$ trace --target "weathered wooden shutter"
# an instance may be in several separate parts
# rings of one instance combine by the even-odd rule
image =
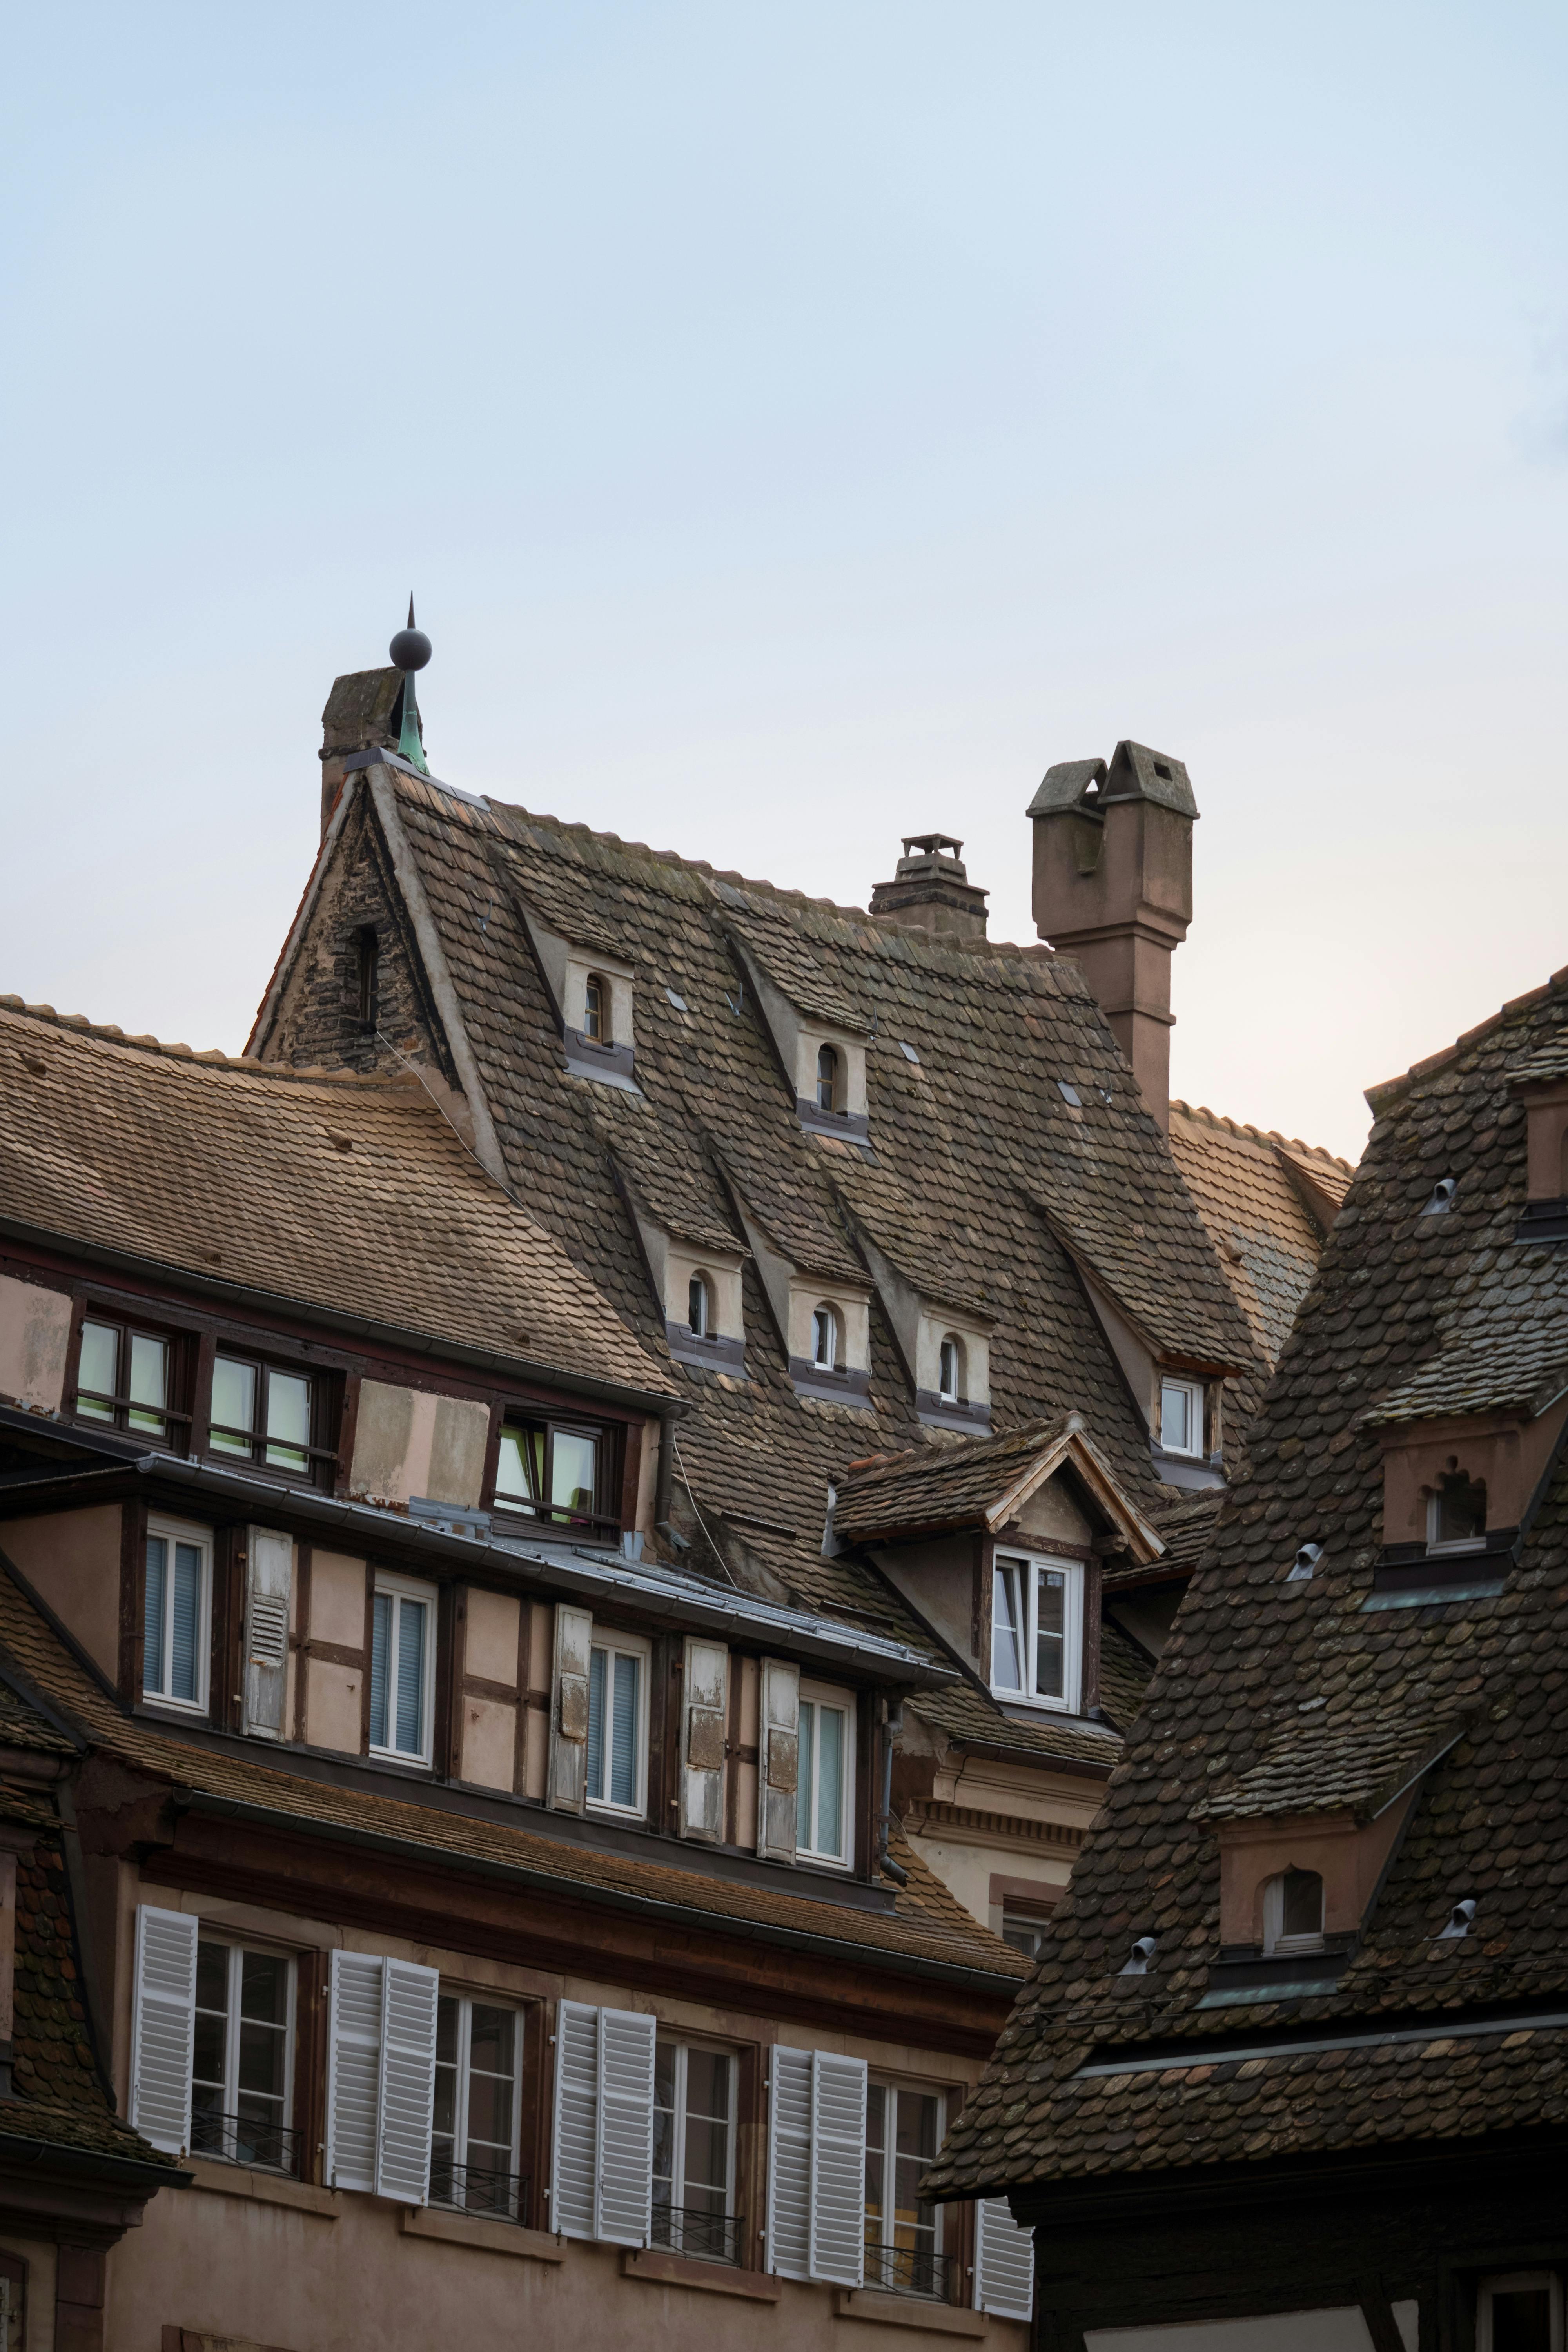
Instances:
[[[553,2230],[562,2235],[591,2239],[595,2234],[598,2153],[599,2010],[563,1999],[557,2006],[551,2218]]]
[[[428,2199],[439,1976],[436,1970],[390,1957],[383,1964],[382,2015],[375,2187],[378,2194],[409,2204],[424,2204]]]
[[[765,1658],[762,1664],[757,1850],[760,1857],[795,1861],[796,1849],[799,1697],[799,1669],[791,1663]]]
[[[589,1675],[593,1621],[589,1611],[560,1602],[556,1607],[550,1739],[548,1802],[552,1808],[579,1812],[584,1809],[589,1711]]]
[[[374,2193],[377,2184],[384,1993],[382,1958],[339,1950],[332,1953],[330,2000],[325,2164],[327,2186]]]
[[[770,2063],[766,2243],[766,2265],[768,2272],[800,2280],[810,2276],[811,2160],[813,2088],[813,2053],[775,2046]]]
[[[284,1734],[292,1570],[292,1538],[285,1532],[252,1526],[247,1529],[245,1623],[244,1730],[250,1735],[277,1738]]]
[[[684,1649],[679,1811],[680,1835],[717,1843],[722,1839],[729,1670],[729,1652],[723,1644],[688,1635]]]
[[[189,2148],[196,1955],[199,1923],[196,1916],[144,1906],[137,1911],[132,2072],[132,2122],[154,2147],[182,2156]]]
[[[651,2015],[605,2009],[599,2012],[598,2189],[595,2237],[607,2242],[638,2247],[647,2244],[650,2228],[656,2021]]]
[[[812,2137],[811,2276],[846,2285],[859,2286],[863,2276],[865,2164],[868,2072],[866,2061],[819,2051],[814,2054]]]
[[[978,2310],[1017,2320],[1030,2320],[1033,2308],[1034,2251],[1032,2232],[1016,2224],[1005,2199],[985,2199],[976,2203],[976,2248],[974,2268],[974,2307]]]

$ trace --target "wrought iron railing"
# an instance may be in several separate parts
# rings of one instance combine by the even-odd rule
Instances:
[[[703,2260],[739,2265],[743,2235],[741,2217],[701,2209],[655,2203],[652,2213],[651,2242],[655,2246]]]
[[[191,2153],[278,2172],[299,2179],[301,2134],[285,2126],[247,2116],[195,2110],[192,2116]]]
[[[865,2247],[865,2284],[883,2291],[942,2301],[950,2301],[953,2257],[921,2247],[886,2245],[868,2241]]]
[[[438,2148],[432,2153],[430,2201],[473,2215],[525,2224],[528,2219],[530,2179],[498,2168],[457,2162],[449,2151]]]

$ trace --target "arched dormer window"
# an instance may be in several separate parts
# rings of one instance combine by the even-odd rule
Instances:
[[[834,1308],[825,1302],[815,1310],[813,1318],[813,1364],[815,1369],[828,1370],[836,1369],[837,1363],[839,1329],[838,1318]]]
[[[964,1391],[964,1352],[963,1343],[954,1334],[948,1334],[941,1340],[939,1355],[939,1395],[941,1402],[954,1403],[962,1401]]]
[[[1487,1488],[1484,1481],[1472,1477],[1461,1468],[1457,1456],[1450,1456],[1447,1467],[1427,1496],[1427,1549],[1473,1549],[1484,1542],[1487,1525]]]
[[[689,1279],[688,1321],[690,1331],[698,1338],[709,1338],[711,1330],[711,1294],[708,1279],[702,1274],[695,1274]]]
[[[1263,1948],[1266,1954],[1311,1951],[1322,1948],[1324,1915],[1323,1882],[1320,1874],[1291,1867],[1268,1882],[1264,1889]]]
[[[584,997],[584,1036],[597,1044],[610,1044],[610,992],[607,984],[598,973],[590,973],[585,982]]]
[[[816,1061],[816,1101],[818,1108],[831,1112],[839,1109],[839,1076],[840,1062],[837,1051],[832,1045],[825,1045],[819,1049]]]

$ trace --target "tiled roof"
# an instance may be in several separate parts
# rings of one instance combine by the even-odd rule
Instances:
[[[1173,1099],[1169,1129],[1172,1151],[1219,1253],[1223,1270],[1269,1364],[1277,1360],[1298,1307],[1310,1282],[1321,1245],[1324,1211],[1341,1202],[1352,1172],[1348,1164],[1326,1152]]]
[[[1497,1597],[1369,1609],[1383,1537],[1381,1448],[1363,1416],[1438,1356],[1444,1320],[1503,1283],[1521,1328],[1561,1319],[1568,1247],[1515,1247],[1510,1237],[1526,1192],[1525,1115],[1508,1081],[1568,1016],[1567,972],[1373,1096],[1377,1123],[1251,1436],[1251,1475],[1226,1499],[1213,1548],[1194,1579],[1033,1979],[935,2169],[948,2193],[1490,2132],[1568,2120],[1568,2035],[1542,2023],[1568,2002],[1568,1728],[1558,1687],[1568,1639],[1568,1456],[1562,1457]],[[1202,1809],[1223,1789],[1301,1804],[1315,1773],[1361,1806],[1462,1717],[1469,1727],[1419,1779],[1410,1818],[1339,1985],[1310,1999],[1200,2010],[1219,1942],[1217,1839]],[[1370,2030],[1410,2036],[1378,2049],[1323,2046],[1267,2054],[1268,2045],[1309,2028],[1326,2045]],[[1158,1939],[1147,1975],[1121,1976],[1132,1938]],[[1318,1712],[1326,1723],[1310,1771],[1295,1727]],[[1192,2066],[1139,2063],[1140,2051],[1194,2047]],[[1450,1212],[1422,1216],[1437,1178],[1458,1180]],[[1298,1548],[1323,1545],[1311,1579],[1287,1581]],[[1477,1904],[1468,1935],[1439,1937],[1456,1903]]]
[[[1221,1780],[1193,1807],[1193,1819],[1225,1820],[1350,1810],[1370,1821],[1420,1771],[1459,1737],[1464,1727],[1459,1720],[1446,1725],[1427,1717],[1369,1717],[1352,1701],[1335,1711],[1321,1707],[1273,1734],[1262,1759],[1242,1774]]]
[[[835,1532],[847,1541],[872,1538],[900,1529],[961,1527],[980,1522],[1016,1488],[1060,1434],[1060,1423],[1031,1423],[1021,1429],[989,1440],[957,1440],[869,1457],[848,1465],[836,1494]]]
[[[1152,1523],[1164,1547],[1158,1559],[1150,1564],[1112,1561],[1101,1571],[1107,1593],[1123,1586],[1190,1574],[1207,1549],[1225,1496],[1223,1490],[1210,1488],[1157,1513]]]
[[[668,1391],[668,1370],[647,1356],[552,1236],[491,1181],[418,1084],[273,1069],[132,1038],[0,998],[0,1214],[71,1240],[143,1256],[173,1270],[489,1350],[510,1359],[645,1391]]]
[[[1441,1415],[1510,1409],[1539,1412],[1568,1388],[1568,1284],[1557,1303],[1563,1310],[1559,1320],[1538,1321],[1532,1313],[1530,1294],[1540,1290],[1539,1271],[1520,1255],[1501,1261],[1457,1332],[1445,1328],[1443,1348],[1419,1371],[1379,1400],[1364,1417],[1370,1425],[1406,1423]],[[1514,1324],[1512,1313],[1521,1307],[1531,1320]]]
[[[1568,1022],[1551,1033],[1523,1061],[1513,1067],[1509,1074],[1510,1084],[1517,1086],[1539,1083],[1568,1077]]]

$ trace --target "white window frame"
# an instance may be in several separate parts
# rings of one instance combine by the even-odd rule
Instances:
[[[1206,1390],[1204,1381],[1162,1372],[1160,1378],[1160,1444],[1163,1452],[1182,1459],[1204,1460],[1206,1412]],[[1185,1392],[1188,1402],[1188,1425],[1196,1430],[1196,1443],[1180,1446],[1171,1444],[1165,1433],[1165,1393],[1171,1388]]]
[[[215,1535],[211,1528],[153,1515],[147,1522],[146,1540],[162,1539],[169,1546],[163,1611],[163,1658],[172,1664],[172,1612],[174,1602],[174,1547],[177,1542],[195,1546],[202,1553],[201,1584],[196,1649],[196,1698],[189,1700],[147,1687],[147,1660],[143,1656],[142,1703],[190,1717],[207,1717],[210,1702],[211,1622]],[[146,1548],[143,1544],[142,1625],[145,1627]]]
[[[843,1318],[832,1302],[821,1300],[813,1310],[812,1331],[813,1351],[811,1360],[812,1369],[817,1370],[837,1370],[840,1342],[844,1329]],[[826,1362],[817,1351],[819,1318],[825,1324],[829,1348],[829,1358]]]
[[[705,1339],[711,1336],[713,1303],[713,1286],[705,1272],[697,1269],[689,1278],[688,1294],[688,1327],[695,1338]],[[697,1310],[696,1319],[691,1318],[694,1306]]]
[[[225,1948],[228,1954],[226,1995],[227,2000],[223,2116],[226,2121],[237,2114],[241,1972],[244,1953],[282,1958],[287,1971],[282,2107],[284,2131],[292,2131],[298,1982],[297,1958],[254,1937],[237,1937],[228,1930],[209,1931],[207,1922],[198,1920],[196,1983],[199,1991],[199,1948],[203,1943]],[[204,2148],[198,2153],[216,2161],[235,2162],[262,2169],[286,2171],[286,2166],[257,2166],[255,2158]],[[194,2093],[195,2085],[193,2038],[192,2083],[192,2133],[195,2129]],[[198,2002],[193,2004],[193,2017],[201,2008]]]
[[[676,2060],[675,2105],[675,2140],[671,2174],[671,2208],[683,2213],[686,2206],[685,2158],[686,2155],[688,2055],[694,2049],[726,2058],[730,2062],[731,2108],[727,2133],[723,2220],[727,2225],[737,2221],[735,2189],[740,2084],[740,2053],[730,2045],[700,2037],[662,2033],[656,2035],[655,2111],[658,2115],[658,2053],[660,2045],[674,2049]],[[684,2245],[673,2245],[669,2251],[685,2252]],[[694,2259],[721,2259],[699,2253]]]
[[[799,1706],[813,1706],[810,1766],[812,1796],[811,1808],[813,1836],[816,1828],[817,1765],[821,1709],[825,1706],[843,1713],[846,1718],[840,1828],[844,1853],[836,1855],[800,1843],[797,1834],[796,1859],[820,1868],[849,1872],[854,1867],[855,1774],[858,1707],[853,1692],[802,1679],[799,1687]],[[797,1752],[797,1807],[800,1779],[806,1768],[804,1738]]]
[[[1435,1489],[1428,1495],[1426,1518],[1426,1549],[1428,1555],[1445,1557],[1480,1551],[1486,1549],[1487,1538],[1485,1531],[1479,1537],[1444,1540],[1439,1539],[1441,1494]]]
[[[1550,2296],[1550,2338],[1552,2352],[1563,2352],[1564,2342],[1563,2283],[1559,2273],[1545,2270],[1531,2270],[1492,2275],[1481,2280],[1478,2293],[1476,2352],[1494,2352],[1492,2298],[1494,2294],[1546,2288]]]
[[[1085,1564],[1048,1555],[1022,1552],[1010,1548],[996,1549],[993,1555],[991,1688],[995,1696],[1011,1704],[1074,1716],[1079,1711],[1082,1689]],[[1062,1696],[1042,1695],[1032,1687],[1037,1670],[1037,1637],[1038,1579],[1042,1571],[1063,1574],[1066,1580],[1063,1610],[1064,1688]],[[1026,1685],[1018,1689],[995,1682],[995,1574],[1020,1571],[1016,1588],[1020,1600],[1021,1673]]]
[[[430,1767],[433,1755],[433,1728],[437,1624],[437,1587],[388,1570],[374,1572],[374,1594],[421,1602],[427,1612],[421,1693],[421,1747],[418,1755],[391,1745],[369,1744],[369,1753],[374,1759],[411,1768]],[[401,1612],[395,1606],[392,1609],[387,1671],[387,1729],[395,1733],[395,1722],[398,1648],[401,1637]],[[367,1656],[365,1669],[368,1677],[372,1671],[373,1656]]]
[[[875,2072],[868,2076],[868,2090],[879,2089],[884,2092],[881,2235],[876,2243],[884,2250],[895,2244],[898,2223],[896,2195],[897,2131],[897,2099],[905,2093],[913,2097],[935,2097],[937,2104],[937,2150],[942,2148],[946,2131],[946,2094],[939,2085],[901,2082]],[[943,2252],[944,2206],[935,2205],[935,2231],[931,2248],[932,2256],[940,2257]],[[893,2288],[894,2292],[912,2294],[921,2300],[946,2302],[946,2294],[923,2294],[915,2288]],[[874,2290],[884,2283],[880,2276],[868,2278],[866,2284]],[[869,2149],[868,2101],[868,2150]]]
[[[942,1335],[939,1342],[938,1360],[938,1388],[939,1401],[945,1403],[957,1403],[964,1401],[965,1381],[965,1345],[958,1334],[951,1331]],[[952,1383],[950,1387],[945,1373],[945,1360],[951,1349],[952,1361]]]
[[[527,2030],[525,2011],[510,2000],[450,1990],[443,1979],[437,1993],[437,2053],[439,2049],[439,2002],[449,1998],[457,2002],[458,2011],[458,2052],[452,2138],[454,2172],[460,2168],[466,2175],[469,2093],[470,2089],[472,2011],[475,2005],[507,2011],[513,2019],[511,2128],[509,2173],[511,2179],[521,2178],[521,2091],[524,2035]],[[432,2193],[431,2203],[442,2203],[442,2210],[459,2211],[475,2210],[497,2219],[492,2207],[469,2208],[465,2202],[437,2200]],[[431,2163],[434,2176],[436,2128],[432,2122]]]
[[[1267,1881],[1263,1892],[1263,1951],[1267,1955],[1320,1952],[1325,1948],[1325,1935],[1321,1925],[1317,1930],[1288,1935],[1283,1932],[1285,1872],[1279,1872]],[[1326,1892],[1321,1873],[1316,1873],[1320,1882],[1321,1901],[1326,1905]]]
[[[593,1652],[601,1651],[607,1654],[605,1680],[606,1705],[610,1702],[613,1681],[612,1661],[616,1654],[634,1656],[640,1662],[636,1749],[637,1777],[636,1802],[628,1805],[595,1793],[588,1782],[587,1741],[584,1738],[584,1809],[612,1818],[628,1821],[647,1819],[651,1664],[651,1643],[645,1638],[595,1623],[590,1645],[589,1688],[591,1705]],[[601,1760],[607,1781],[611,1760],[609,1726],[606,1721]]]

